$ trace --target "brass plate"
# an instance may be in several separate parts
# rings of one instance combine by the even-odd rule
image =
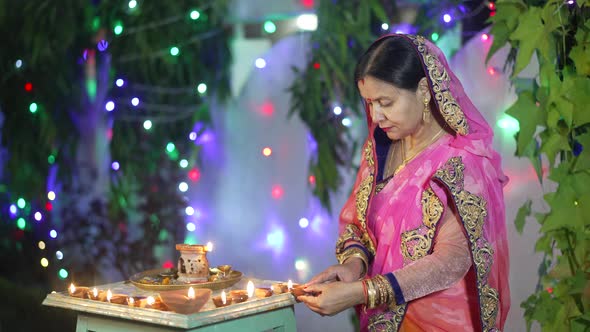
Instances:
[[[154,269],[138,273],[130,277],[130,282],[139,288],[154,291],[161,291],[183,289],[188,289],[189,287],[198,288],[207,288],[213,290],[218,290],[230,287],[239,281],[240,281],[243,272],[232,270],[228,277],[223,279],[209,282],[195,283],[181,283],[164,285],[162,284],[153,284],[140,282],[144,277],[157,278],[159,274],[168,271],[168,269]]]

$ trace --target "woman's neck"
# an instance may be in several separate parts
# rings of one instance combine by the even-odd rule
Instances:
[[[401,140],[403,140],[404,152],[406,156],[410,156],[414,154],[419,152],[431,144],[439,138],[444,130],[438,123],[437,121],[433,121],[428,124],[424,124],[418,128],[414,134],[409,135]]]

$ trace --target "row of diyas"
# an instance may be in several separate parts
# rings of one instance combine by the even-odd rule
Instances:
[[[122,294],[113,294],[109,288],[106,292],[95,288],[91,289],[87,287],[76,286],[72,283],[69,288],[69,295],[73,297],[136,307],[155,309],[165,311],[170,310],[178,313],[187,314],[198,312],[211,299],[215,307],[219,308],[252,300],[269,297],[275,294],[291,293],[295,298],[305,293],[302,285],[293,284],[291,280],[286,283],[275,283],[269,288],[256,288],[252,281],[248,281],[246,290],[228,290],[227,294],[224,289],[219,296],[211,297],[212,290],[204,288],[195,289],[190,286],[186,292],[172,291],[161,291],[158,296],[133,296]]]
[[[151,296],[131,296],[123,294],[113,294],[109,288],[106,292],[103,290],[98,290],[95,286],[92,290],[88,287],[79,286],[77,287],[72,283],[68,290],[69,296],[85,299],[116,304],[129,305],[127,306],[134,307],[149,308],[163,310],[167,309],[162,305],[162,301],[157,297]]]
[[[227,294],[224,289],[220,295],[212,298],[212,300],[216,307],[221,307],[243,302],[255,298],[263,298],[272,296],[274,294],[291,293],[296,297],[304,293],[301,293],[303,289],[301,285],[293,284],[291,280],[286,283],[275,283],[269,288],[256,288],[251,280],[248,282],[246,290],[230,290]]]

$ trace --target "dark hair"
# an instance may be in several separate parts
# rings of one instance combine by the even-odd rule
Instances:
[[[354,79],[357,82],[369,75],[383,81],[390,83],[399,88],[415,91],[421,78],[425,77],[425,73],[416,51],[410,41],[404,37],[395,35],[394,36],[384,37],[372,44],[361,57],[358,62],[355,70]]]

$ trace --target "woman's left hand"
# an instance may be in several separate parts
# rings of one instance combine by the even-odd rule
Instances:
[[[335,282],[309,285],[304,288],[305,292],[318,295],[305,295],[297,297],[297,300],[301,301],[313,311],[323,316],[326,315],[331,316],[336,314],[355,305],[364,303],[364,293],[362,283],[358,281],[353,283]]]

